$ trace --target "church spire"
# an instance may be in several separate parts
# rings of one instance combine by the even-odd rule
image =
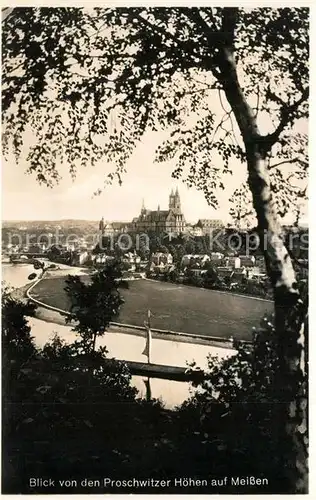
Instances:
[[[99,223],[99,229],[102,235],[104,234],[105,223],[104,222],[104,218],[103,215]]]
[[[147,210],[145,208],[145,202],[143,197],[142,202],[142,206],[141,210],[143,211]]]
[[[178,196],[179,196],[179,194],[178,187],[176,187],[175,195]]]

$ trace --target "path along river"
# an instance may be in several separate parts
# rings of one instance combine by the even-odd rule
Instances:
[[[234,351],[225,348],[159,339],[152,339],[151,363],[175,366],[186,366],[186,363],[194,360],[203,369],[207,364],[207,357],[209,353],[222,357],[230,356]],[[145,346],[145,339],[139,335],[125,334],[110,329],[100,341],[98,345],[106,345],[110,357],[132,361],[146,362],[146,358],[142,353]],[[156,379],[151,379],[151,388],[153,397],[162,399],[166,406],[170,408],[182,403],[190,394],[191,389],[188,383]],[[56,333],[67,342],[73,341],[76,337],[70,326],[47,321],[47,315],[45,320],[34,318],[29,318],[29,322],[32,328],[32,333],[38,346],[43,346]],[[28,281],[28,275],[34,271],[33,266],[25,264],[2,264],[2,280],[16,288],[24,286]],[[137,388],[141,396],[145,396],[145,386],[143,378],[138,376],[132,376],[132,382]],[[63,271],[57,271],[58,274],[80,274],[80,269],[64,267]]]

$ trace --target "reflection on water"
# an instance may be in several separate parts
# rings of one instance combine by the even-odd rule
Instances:
[[[196,361],[200,367],[204,368],[207,362],[206,358],[208,353],[216,354],[220,357],[230,355],[228,350],[200,345],[180,343],[157,339],[153,339],[152,348],[152,362],[159,364],[178,366],[186,366],[186,362]],[[142,355],[145,345],[145,341],[143,337],[108,331],[100,341],[98,345],[106,345],[110,355],[119,359],[146,362],[146,358]],[[173,407],[182,403],[190,394],[190,383],[170,381],[159,379],[151,379],[152,397],[162,399],[167,407]],[[42,347],[56,333],[67,342],[72,342],[76,337],[70,326],[62,325],[46,322],[36,318],[29,318],[33,336],[37,345]],[[21,265],[3,264],[2,269],[2,280],[15,287],[20,287],[26,284],[28,275],[33,271],[33,267],[28,265]],[[141,396],[146,397],[145,377],[133,376],[132,381],[139,391]]]
[[[25,285],[28,281],[28,277],[30,273],[34,272],[34,269],[32,265],[24,264],[2,264],[2,280],[14,287],[21,287]]]

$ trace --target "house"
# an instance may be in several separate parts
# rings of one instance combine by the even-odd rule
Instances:
[[[140,256],[134,253],[130,252],[129,252],[123,255],[122,262],[127,266],[130,271],[135,271],[138,266],[139,268],[141,260]]]
[[[121,233],[128,232],[129,227],[129,223],[124,221],[120,221],[108,222],[104,221],[104,220],[103,216],[99,223],[99,225],[100,237],[105,236],[112,236],[115,234]]]
[[[219,266],[218,268],[217,266],[217,271],[219,278],[224,279],[226,278],[231,279],[233,275],[234,271],[235,270],[231,267],[227,267]]]
[[[202,232],[202,234],[205,234],[213,230],[218,229],[223,229],[224,227],[223,221],[219,219],[199,219],[196,225],[197,227],[201,228]]]
[[[262,272],[266,271],[266,267],[264,257],[261,255],[257,256],[256,255],[255,261],[255,265],[259,267],[259,268]]]
[[[246,279],[247,281],[247,272],[246,268],[237,268],[237,269],[230,267],[219,267],[217,268],[218,276],[225,281],[227,281],[231,284],[238,284],[243,283]]]
[[[237,283],[239,284],[245,282],[246,279],[247,281],[247,272],[246,268],[238,268],[240,269],[235,269],[233,272],[231,279],[232,285],[233,283]]]
[[[229,256],[224,259],[225,265],[227,267],[231,267],[235,269],[239,269],[241,266],[241,262],[240,257],[233,256]]]
[[[173,263],[173,258],[171,254],[169,253],[156,252],[151,255],[150,262],[155,265],[158,266],[162,266],[169,265]]]
[[[184,268],[190,265],[202,268],[203,267],[204,267],[206,263],[210,261],[210,256],[206,254],[187,254],[185,255],[184,255],[181,261],[181,268]]]
[[[188,232],[189,232],[191,236],[196,237],[202,237],[204,235],[203,228],[197,225],[193,225],[195,226],[192,226]]]
[[[115,257],[104,254],[100,253],[102,254],[97,254],[93,256],[92,255],[92,259],[96,265],[99,265],[107,263],[105,262],[113,261]]]
[[[255,264],[256,260],[254,256],[241,255],[239,256],[240,262],[240,266],[243,267],[253,267]]]
[[[210,259],[212,263],[217,264],[221,263],[221,262],[224,258],[224,254],[223,254],[219,252],[212,252],[210,255]]]
[[[72,260],[72,264],[75,265],[84,265],[89,259],[90,261],[90,255],[87,250],[83,250],[85,251],[77,251],[73,252]]]
[[[115,234],[120,233],[127,233],[129,229],[129,222],[121,221],[115,221],[111,223],[111,226]]]

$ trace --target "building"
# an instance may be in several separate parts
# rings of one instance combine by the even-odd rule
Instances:
[[[108,222],[104,221],[104,220],[103,216],[99,224],[99,226],[100,236],[110,236],[114,234],[114,229],[112,224]]]
[[[219,219],[199,219],[195,227],[200,228],[203,234],[205,234],[211,231],[212,230],[219,229],[223,229],[224,227],[223,221]]]
[[[89,260],[90,259],[90,255],[87,250],[82,250],[84,251],[76,250],[78,251],[74,251],[72,257],[72,264],[75,265],[82,265],[86,264]]]
[[[130,223],[125,221],[115,221],[111,223],[111,225],[115,234],[122,233],[126,233],[129,231]]]
[[[223,279],[231,279],[234,273],[234,269],[231,267],[227,267],[219,266],[217,269],[218,276]]]
[[[261,256],[256,256],[255,263],[256,266],[258,266],[261,272],[266,272],[266,266],[264,257],[260,255]]]
[[[139,217],[133,219],[132,223],[130,224],[130,228],[134,231],[139,233],[144,232],[154,232],[158,234],[162,233],[173,234],[177,235],[184,232],[186,228],[186,222],[181,209],[181,199],[177,188],[175,192],[172,190],[169,196],[169,206],[167,210],[161,210],[159,204],[157,210],[149,210],[145,208],[144,201]]]
[[[152,254],[150,261],[149,270],[153,275],[166,274],[167,274],[173,270],[175,266],[173,264],[173,259],[171,254],[159,252],[157,252]]]
[[[156,252],[151,255],[151,263],[152,263],[158,266],[161,265],[169,265],[173,263],[173,258],[171,254],[169,253]]]
[[[127,267],[129,271],[135,271],[137,267],[139,267],[141,262],[141,258],[136,253],[130,252],[128,252],[123,256],[122,261]]]
[[[196,237],[202,237],[204,234],[203,230],[200,226],[196,225],[191,226],[187,227],[187,231],[191,236]]]
[[[255,262],[256,260],[254,256],[241,255],[239,256],[240,262],[240,266],[243,267],[251,267],[255,266]]]
[[[205,267],[206,263],[210,261],[210,257],[206,254],[197,254],[195,255],[191,254],[187,254],[185,255],[184,255],[181,261],[181,268],[183,269],[189,266],[195,267],[197,268],[201,268]]]
[[[230,267],[235,269],[239,269],[241,266],[241,262],[240,257],[233,256],[229,256],[224,259],[225,265],[226,267]]]
[[[106,236],[110,237],[114,235],[114,234],[127,233],[129,229],[130,223],[129,223],[125,221],[116,221],[110,222],[104,221],[104,220],[103,216],[100,222],[99,221],[99,226],[100,236]]]
[[[235,269],[233,272],[231,279],[232,283],[240,284],[246,282],[248,277],[247,270],[243,267],[244,268]]]
[[[219,252],[211,252],[210,256],[212,263],[219,265],[222,261],[224,258],[224,254],[223,254]]]
[[[105,264],[114,260],[114,258],[113,256],[109,256],[105,254],[98,254],[90,256],[92,261],[93,261],[96,266]]]

